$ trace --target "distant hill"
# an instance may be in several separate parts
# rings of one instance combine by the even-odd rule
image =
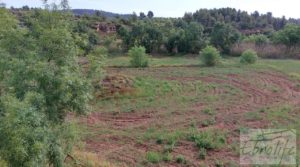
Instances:
[[[89,15],[95,15],[97,11],[100,12],[100,15],[105,17],[109,19],[116,18],[114,17],[119,17],[125,19],[129,19],[131,15],[132,14],[121,14],[109,12],[90,9],[72,9],[72,12],[76,15],[86,15],[84,14]]]

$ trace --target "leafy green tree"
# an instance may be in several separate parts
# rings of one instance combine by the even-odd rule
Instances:
[[[154,13],[152,11],[148,11],[147,17],[151,19],[154,17]]]
[[[102,68],[105,60],[107,56],[107,49],[101,47],[97,47],[87,56],[89,61],[88,77],[93,80],[94,79],[96,79],[96,83],[97,82],[100,80],[103,73]]]
[[[123,48],[127,50],[130,44],[130,33],[128,29],[126,27],[122,26],[117,30],[117,34],[119,35],[123,42]]]
[[[269,38],[266,36],[262,34],[258,35],[252,35],[244,39],[243,40],[243,41],[248,42],[252,42],[256,44],[258,46],[262,46],[268,43],[269,42]]]
[[[140,12],[139,18],[142,19],[146,18],[146,16],[144,12]]]
[[[203,48],[206,46],[206,39],[203,32],[204,30],[203,26],[197,23],[193,22],[189,24],[188,24],[182,29],[180,29],[173,31],[168,40],[166,44],[167,49],[171,52],[175,52],[192,53],[197,53]]]
[[[216,47],[222,49],[223,52],[225,53],[229,53],[230,51],[231,46],[238,41],[240,37],[240,33],[234,28],[228,24],[218,23],[213,29],[212,33],[211,34],[211,43]]]
[[[137,12],[133,12],[130,18],[130,19],[132,22],[136,22],[138,18],[138,17],[136,13]]]
[[[292,48],[300,45],[300,27],[299,25],[289,24],[290,25],[286,25],[283,30],[278,31],[274,36],[274,42],[279,43],[281,43],[289,47],[290,48]]]
[[[195,53],[199,53],[200,50],[206,46],[206,40],[203,33],[204,29],[203,26],[194,22],[193,22],[188,25],[188,26],[185,30],[185,43],[187,43],[187,47],[185,50],[186,52]]]
[[[157,51],[160,46],[161,46],[163,39],[163,35],[159,28],[154,24],[151,22],[145,22],[142,21],[138,22],[133,26],[131,31],[130,31],[124,27],[121,27],[118,32],[118,33],[121,37],[123,40],[123,42],[126,46],[126,48],[130,48],[136,46],[143,46],[146,48],[146,52],[148,53],[152,52]]]
[[[183,49],[185,45],[185,44],[181,42],[183,42],[185,38],[184,34],[184,30],[183,29],[180,29],[172,31],[169,37],[168,36],[168,40],[165,45],[166,45],[167,50],[168,48],[169,53],[175,53],[180,52],[185,50]]]
[[[183,19],[184,20],[188,23],[192,22],[193,20],[193,14],[191,13],[185,13]]]
[[[13,30],[13,29],[17,27],[17,23],[18,23],[16,19],[11,13],[7,12],[7,10],[3,8],[0,8],[1,21],[0,24],[1,27],[0,32],[0,39],[3,38],[3,34],[5,34],[5,32],[9,32]]]
[[[91,88],[91,84],[90,79],[85,77],[80,70],[77,59],[76,46],[73,39],[71,26],[68,23],[68,17],[65,13],[54,10],[49,10],[39,11],[39,14],[31,20],[29,28],[23,28],[19,27],[15,17],[10,15],[6,9],[0,9],[5,19],[0,19],[0,25],[5,26],[5,30],[0,29],[0,83],[1,87],[0,110],[0,134],[5,134],[0,136],[0,157],[7,162],[9,166],[21,166],[25,167],[40,166],[49,166],[59,167],[63,166],[63,162],[65,155],[69,152],[74,136],[69,128],[69,124],[65,122],[65,118],[68,112],[73,112],[77,114],[81,114],[87,111],[87,103],[91,98],[90,92]]]

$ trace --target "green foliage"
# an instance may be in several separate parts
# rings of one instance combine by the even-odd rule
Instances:
[[[252,42],[256,44],[258,46],[262,46],[268,43],[269,43],[269,38],[266,36],[262,34],[258,35],[252,35],[242,40],[245,42]]]
[[[226,142],[225,134],[217,131],[207,130],[209,131],[205,131],[198,133],[191,134],[190,139],[190,140],[194,141],[199,149],[203,148],[208,150],[213,149],[218,149],[224,146]]]
[[[259,29],[263,29],[268,32],[269,31],[271,31],[267,29],[273,29],[277,30],[283,28],[287,21],[285,17],[279,18],[274,18],[271,12],[269,12],[265,14],[260,14],[260,13],[256,11],[253,13],[249,14],[248,12],[239,10],[232,8],[221,8],[217,9],[200,9],[193,13],[189,13],[184,16],[185,21],[196,21],[203,25],[206,29],[208,31],[215,25],[220,22],[229,24],[239,29],[252,29],[254,28]],[[294,22],[298,22],[295,18]]]
[[[245,116],[246,120],[262,120],[263,119],[259,112],[248,112],[244,114],[246,115]]]
[[[220,160],[215,160],[215,167],[224,167],[225,166],[223,162]]]
[[[207,154],[207,150],[204,148],[200,148],[199,153],[199,159],[205,160],[204,159],[206,158]]]
[[[31,98],[29,94],[24,100],[25,101],[20,101],[16,98],[7,96],[1,98],[1,113],[5,115],[0,117],[0,134],[1,132],[0,141],[0,151],[2,157],[9,162],[10,166],[24,166],[26,167],[37,166],[40,164],[45,164],[48,147],[47,145],[48,126],[44,119],[45,115],[42,113],[37,112],[37,108],[31,106]],[[33,100],[39,101],[37,98]]]
[[[148,65],[148,56],[145,52],[145,48],[143,47],[134,47],[130,49],[128,53],[129,57],[131,57],[130,63],[132,67],[147,67]]]
[[[184,156],[182,155],[178,155],[176,158],[176,162],[180,164],[186,164],[187,162]]]
[[[299,25],[289,24],[290,25],[286,25],[283,30],[281,30],[276,33],[275,34],[273,38],[274,42],[279,43],[281,43],[289,47],[295,47],[300,45],[300,27]]]
[[[240,58],[240,62],[244,64],[255,64],[258,58],[258,57],[255,51],[251,50],[247,50],[243,52]]]
[[[212,109],[210,108],[206,108],[201,111],[204,113],[210,115],[214,115],[215,113],[216,112]]]
[[[7,163],[1,159],[1,156],[0,159],[0,166],[3,167],[8,167]]]
[[[159,136],[156,141],[157,144],[162,144],[164,139],[163,138],[162,136]]]
[[[206,40],[203,33],[204,29],[202,25],[201,25],[197,23],[193,22],[186,25],[184,24],[180,29],[173,31],[169,37],[167,42],[166,45],[167,48],[170,53],[174,52],[193,53],[197,53],[203,48],[206,46]]]
[[[214,125],[216,122],[215,118],[210,118],[205,120],[200,124],[204,127],[208,127],[206,126]]]
[[[101,47],[96,47],[98,48],[94,48],[94,49],[87,57],[89,61],[89,65],[88,76],[90,79],[96,79],[94,80],[99,81],[103,75],[102,67],[103,67],[105,59],[106,59],[107,55],[107,51],[106,49]]]
[[[147,17],[151,19],[154,17],[154,13],[152,11],[148,11]]]
[[[219,51],[215,48],[211,46],[208,46],[202,50],[200,54],[200,57],[204,65],[209,66],[214,66],[220,63],[221,58],[220,55]]]
[[[4,33],[12,31],[15,27],[16,28],[18,23],[15,17],[16,16],[14,16],[4,8],[0,8],[0,12],[1,20],[0,25],[1,29],[0,30],[0,35],[1,33],[0,39],[4,37],[2,36]]]
[[[126,28],[123,26],[118,30],[118,34],[120,35],[124,42],[126,47],[129,48],[136,46],[141,46],[145,47],[147,53],[153,52],[158,50],[162,43],[163,39],[163,35],[159,28],[154,23],[145,21],[140,21],[133,25],[132,30],[130,31]]]
[[[164,154],[162,158],[163,161],[168,162],[172,161],[173,157],[171,153],[168,152]]]
[[[231,25],[227,24],[219,23],[214,26],[214,27],[211,34],[211,43],[216,47],[222,49],[223,52],[225,53],[229,53],[232,46],[232,45],[238,41],[240,37],[240,33],[234,28]]]
[[[153,163],[159,163],[162,159],[160,154],[159,153],[150,151],[151,152],[147,152],[146,157],[147,161]]]
[[[81,114],[87,111],[87,103],[90,99],[90,80],[83,75],[79,67],[77,59],[76,46],[73,39],[71,28],[68,23],[68,15],[55,10],[37,10],[33,17],[27,21],[28,27],[21,28],[13,23],[17,23],[16,19],[10,15],[8,11],[0,9],[2,13],[7,19],[0,19],[0,25],[7,25],[6,30],[0,32],[0,71],[1,75],[0,80],[1,89],[0,110],[0,133],[5,135],[0,135],[0,157],[9,164],[7,166],[22,166],[26,167],[37,166],[46,166],[61,167],[65,156],[70,150],[76,138],[74,131],[71,125],[65,122],[66,114],[70,112]]]

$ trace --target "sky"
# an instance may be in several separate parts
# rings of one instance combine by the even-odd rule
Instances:
[[[286,16],[287,18],[291,17],[296,18],[300,18],[300,14],[299,10],[300,2],[299,0],[69,0],[70,5],[72,9],[94,9],[101,10],[123,14],[129,14],[135,11],[136,13],[143,12],[147,13],[149,10],[153,11],[155,16],[162,17],[182,17],[185,12],[193,12],[201,8],[206,8],[210,9],[214,8],[231,7],[247,11],[250,13],[254,12],[256,10],[261,13],[272,12],[274,16],[279,17]],[[25,5],[32,7],[41,7],[42,5],[41,0],[0,0],[0,2],[6,3],[8,7],[14,6],[15,7],[21,7]],[[54,1],[59,2],[59,0],[51,0]]]

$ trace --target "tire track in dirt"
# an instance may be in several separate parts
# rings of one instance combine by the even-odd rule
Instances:
[[[300,89],[296,87],[295,83],[286,76],[278,72],[251,72],[251,74],[245,75],[229,75],[221,78],[217,76],[195,77],[167,77],[164,79],[188,82],[201,81],[205,83],[222,84],[226,84],[241,90],[242,94],[236,95],[238,100],[236,101],[230,101],[226,106],[222,105],[216,106],[217,110],[216,119],[216,124],[210,126],[219,129],[235,130],[240,124],[249,125],[249,127],[262,127],[267,125],[267,123],[262,121],[256,120],[249,121],[245,120],[244,115],[247,112],[258,110],[267,106],[275,105],[283,103],[289,103],[293,105],[300,104]],[[200,112],[204,107],[204,103],[199,102],[200,105],[188,106],[187,110],[191,109],[195,112],[190,112],[176,113],[172,114],[172,122],[163,121],[161,120],[170,120],[170,118],[162,113],[165,111],[121,113],[115,115],[112,113],[93,113],[85,119],[83,117],[82,122],[86,122],[88,126],[92,126],[96,124],[102,124],[109,126],[112,130],[138,129],[157,123],[166,128],[184,127],[189,126],[191,120],[195,119],[199,121],[206,119]],[[158,148],[149,143],[142,146],[138,146],[137,141],[124,140],[119,137],[118,142],[122,141],[123,143],[131,145],[129,152],[120,149],[118,144],[113,144],[117,141],[111,140],[104,144],[97,144],[97,141],[87,141],[87,147],[91,150],[103,150],[111,153],[107,157],[115,160],[124,162],[130,166],[134,166],[136,162],[136,157],[129,154],[133,152],[136,154],[143,153],[150,148],[157,150]],[[195,149],[190,149],[193,145],[190,143],[179,143],[178,147],[173,151],[184,154],[195,167],[198,164],[195,156]],[[217,87],[209,90],[208,94],[218,96],[225,94],[227,92],[221,87]],[[209,152],[216,157],[229,156],[234,160],[238,158],[231,153],[225,150],[214,153]],[[273,91],[264,87],[259,87],[258,84],[267,86],[269,85],[274,86],[280,90],[277,91]],[[105,136],[99,136],[99,138],[105,138]]]

